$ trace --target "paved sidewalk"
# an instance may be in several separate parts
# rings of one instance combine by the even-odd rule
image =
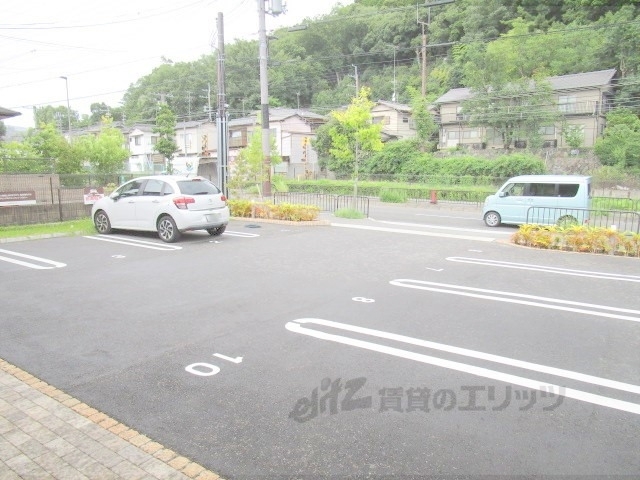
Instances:
[[[218,480],[219,476],[186,458],[122,424],[0,358],[0,480],[27,479],[71,479],[180,480]]]

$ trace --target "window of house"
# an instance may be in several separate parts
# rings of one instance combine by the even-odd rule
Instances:
[[[189,149],[191,146],[191,140],[192,134],[190,133],[186,134],[182,134],[181,137],[181,145],[179,146],[183,146],[185,149]]]
[[[135,136],[134,139],[134,144],[138,146],[142,145],[142,137],[140,136]]]
[[[403,116],[402,119],[402,123],[408,124],[409,122],[409,117],[407,116]]]
[[[156,145],[158,140],[158,137],[154,136],[152,136],[151,139],[151,145]]]
[[[447,138],[450,140],[459,139],[460,137],[460,132],[458,131],[449,131],[447,134]]]
[[[539,133],[541,135],[555,135],[555,126],[542,126],[541,128],[540,126]]]
[[[464,131],[463,134],[463,138],[467,139],[478,138],[479,138],[479,132],[476,130],[471,130],[469,131]]]
[[[565,113],[574,113],[576,110],[576,96],[560,95],[558,102],[559,111]]]

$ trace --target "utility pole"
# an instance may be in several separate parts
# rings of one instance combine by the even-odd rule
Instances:
[[[355,80],[356,96],[356,98],[359,94],[359,84],[358,69],[357,65],[352,64],[355,70],[355,74],[354,76]]]
[[[263,169],[264,178],[262,184],[262,194],[267,197],[271,197],[271,169],[270,146],[269,114],[268,95],[268,77],[267,73],[268,61],[265,10],[265,0],[257,0],[259,8],[259,55],[260,77],[261,107],[262,137]]]
[[[421,22],[420,23],[418,10],[416,7],[417,21],[422,27],[422,45],[421,54],[422,70],[421,74],[422,80],[422,86],[421,93],[423,97],[426,96],[427,65],[426,55],[427,53],[427,33],[431,17],[431,6],[439,6],[447,4],[454,3],[455,0],[436,0],[431,3],[424,3],[428,8],[428,16],[427,23]]]
[[[68,129],[69,143],[71,143],[71,114],[69,98],[68,82],[68,78],[65,76],[61,76],[60,78],[65,80],[66,90],[67,107],[67,111]]]
[[[212,116],[211,97],[211,84],[212,83],[208,82],[207,95],[207,104],[208,118],[209,122],[212,122]]]
[[[394,44],[393,49],[393,89],[392,102],[396,102],[397,98],[396,93],[397,88],[396,73],[396,47]]]
[[[228,187],[227,183],[228,169],[228,124],[225,85],[225,62],[223,14],[219,11],[217,20],[218,42],[218,62],[217,67],[218,89],[218,108],[216,121],[217,141],[217,173],[219,186],[224,195],[228,197]],[[211,115],[211,109],[209,109],[209,115]]]

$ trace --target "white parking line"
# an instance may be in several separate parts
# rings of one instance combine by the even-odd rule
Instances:
[[[495,238],[478,236],[460,235],[441,233],[427,232],[415,230],[399,229],[380,227],[375,227],[363,225],[351,224],[331,223],[331,226],[356,229],[378,231],[384,232],[406,234],[426,236],[450,238],[488,242],[492,242],[496,240]]]
[[[261,236],[258,234],[235,231],[226,231],[222,234],[225,236],[231,236],[247,238],[253,238]]]
[[[32,263],[16,259],[3,256],[0,256],[0,260],[34,269],[44,269],[61,268],[67,265],[64,263],[58,262],[34,256],[19,253],[7,250],[0,249],[0,252],[16,257],[30,259],[50,266],[45,266]]]
[[[635,282],[640,282],[640,276],[620,274],[601,272],[578,270],[539,265],[518,263],[494,260],[462,257],[449,257],[445,259],[454,262],[491,266],[506,268],[528,270],[545,272],[584,277]]]
[[[457,227],[452,227],[433,225],[429,225],[406,222],[400,222],[386,221],[369,219],[378,223],[393,225],[404,226],[409,226],[419,228],[423,228],[441,230],[446,230],[466,232],[488,233],[486,230],[480,229]],[[507,231],[491,231],[491,235],[502,235],[509,236],[513,235],[513,232]]]
[[[165,244],[161,244],[159,243],[133,239],[120,239],[116,237],[98,235],[96,236],[84,236],[84,238],[95,240],[126,245],[137,247],[146,248],[163,251],[178,250],[182,249],[181,246]]]
[[[640,386],[625,383],[531,363],[455,347],[376,330],[321,319],[305,318],[289,322],[284,326],[288,331],[369,350],[482,377],[522,386],[535,390],[561,395],[565,397],[640,415],[640,404],[633,403],[544,382],[528,378],[409,351],[389,346],[306,328],[303,324],[314,324],[411,344],[455,353],[555,375],[636,393],[640,393]]]
[[[580,302],[523,294],[448,284],[409,279],[397,279],[389,282],[394,286],[472,297],[501,302],[514,303],[550,309],[567,311],[584,314],[631,321],[640,322],[640,310],[635,310]],[[632,316],[606,312],[630,313]]]

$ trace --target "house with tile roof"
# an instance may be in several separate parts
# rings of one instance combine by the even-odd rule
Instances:
[[[605,115],[612,109],[612,101],[615,91],[616,69],[598,71],[550,77],[546,78],[553,91],[554,101],[550,108],[556,108],[562,114],[563,122],[552,125],[543,126],[540,131],[545,147],[569,147],[563,135],[562,127],[576,129],[583,137],[582,146],[591,148],[598,137],[602,135],[605,127]],[[490,128],[479,125],[471,126],[469,116],[463,112],[463,103],[473,95],[470,88],[456,88],[448,91],[434,102],[438,108],[439,134],[438,149],[444,149],[461,146],[475,149],[490,148],[503,148],[503,139]],[[520,139],[514,142],[515,148],[526,148],[526,140]]]
[[[2,107],[0,107],[0,121],[5,119],[10,118],[21,115],[21,113]]]
[[[382,124],[382,140],[385,142],[391,140],[398,140],[416,137],[416,132],[415,123],[412,118],[412,110],[409,105],[382,100],[378,100],[372,109],[371,113],[373,124]]]

